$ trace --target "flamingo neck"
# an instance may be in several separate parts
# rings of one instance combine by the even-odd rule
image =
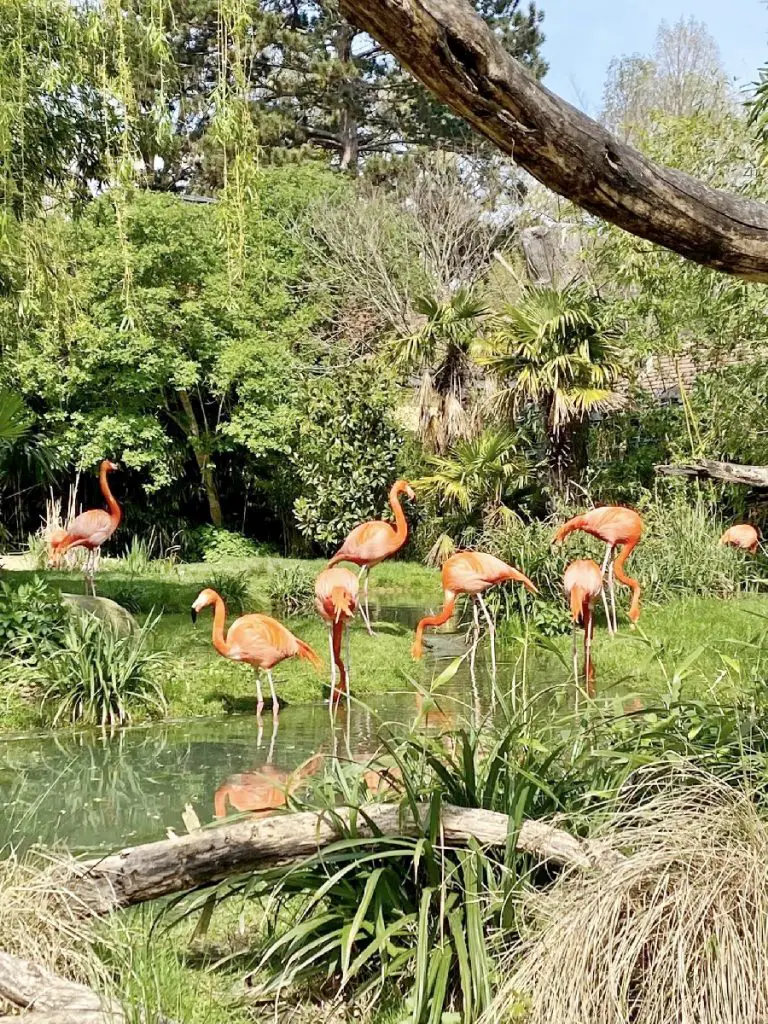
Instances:
[[[413,643],[412,652],[415,658],[421,657],[423,649],[423,632],[426,627],[443,625],[452,615],[455,607],[456,599],[456,593],[446,590],[444,595],[445,599],[443,608],[438,614],[421,619],[417,625],[415,638]]]
[[[613,566],[615,578],[625,585],[630,587],[633,592],[629,615],[630,621],[634,623],[638,620],[640,613],[640,598],[641,588],[639,582],[635,579],[626,575],[623,567],[630,553],[638,543],[638,539],[631,539],[622,548],[618,556],[615,560]]]
[[[226,611],[224,603],[221,597],[217,596],[214,608],[214,615],[212,633],[212,643],[216,650],[225,657],[229,657],[230,646],[227,641],[224,634],[224,627],[226,616]]]
[[[591,656],[591,652],[592,630],[593,626],[592,619],[592,609],[591,602],[587,596],[583,604],[582,619],[584,628],[585,644],[585,667],[586,687],[588,696],[592,698],[595,696],[594,673]]]
[[[341,655],[341,651],[344,623],[342,619],[336,619],[333,624],[332,629],[332,636],[333,658],[339,673],[339,685],[337,689],[338,696],[337,701],[347,691],[347,676],[345,667]]]
[[[120,522],[122,514],[122,510],[113,495],[110,489],[108,479],[108,470],[106,466],[102,466],[100,470],[100,487],[102,494],[106,501],[114,528],[116,529]]]
[[[403,489],[402,483],[399,481],[393,485],[389,495],[389,502],[395,518],[395,533],[397,541],[400,547],[405,543],[408,535],[408,524],[399,499],[399,495]]]

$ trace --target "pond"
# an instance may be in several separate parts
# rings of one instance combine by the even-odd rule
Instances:
[[[365,761],[380,747],[380,736],[396,725],[444,729],[468,720],[481,720],[494,713],[495,704],[486,653],[480,650],[474,682],[466,658],[439,691],[439,708],[421,716],[418,692],[403,678],[397,691],[354,701],[340,712],[334,729],[327,704],[294,705],[283,708],[276,726],[268,709],[259,724],[255,715],[232,715],[122,729],[110,738],[92,730],[61,732],[0,742],[0,799],[6,810],[0,825],[0,847],[62,843],[74,852],[105,852],[124,846],[164,838],[168,827],[184,835],[183,811],[190,804],[202,823],[213,820],[215,793],[226,785],[247,786],[249,774],[269,766],[267,772],[289,773],[317,752],[332,754],[335,744],[346,756]],[[431,679],[465,653],[463,632],[433,635],[424,678]],[[377,607],[376,618],[413,626],[423,612],[415,606]],[[500,650],[498,686],[507,685],[520,671],[519,647]]]

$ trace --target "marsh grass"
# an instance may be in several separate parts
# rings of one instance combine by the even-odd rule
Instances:
[[[292,616],[311,613],[314,606],[314,583],[316,574],[303,566],[294,566],[275,570],[267,582],[267,592],[271,606],[276,611]]]
[[[510,952],[505,983],[498,990],[487,1022],[524,1020],[529,1024],[586,1021],[595,1024],[632,1020],[634,1024],[667,1024],[671,1021],[694,1021],[706,1024],[762,1024],[768,1015],[768,871],[768,828],[750,791],[685,768],[663,775],[652,765],[623,790],[617,811],[595,833],[605,847],[624,857],[608,873],[566,872],[547,890],[528,889],[522,907],[527,923],[521,943]]]

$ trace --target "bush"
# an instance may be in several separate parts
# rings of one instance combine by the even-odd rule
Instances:
[[[108,597],[131,613],[138,613],[144,611],[149,611],[153,604],[148,605],[146,590],[138,580],[129,579],[111,582],[108,588],[109,592]]]
[[[185,556],[187,561],[198,561],[215,562],[230,558],[249,558],[265,553],[263,548],[242,534],[219,527],[204,525],[188,532],[185,542]]]
[[[158,671],[165,662],[166,655],[149,650],[149,635],[157,620],[147,620],[139,632],[124,636],[111,624],[91,616],[74,616],[50,638],[35,645],[38,654],[39,670],[44,691],[42,713],[54,726],[65,721],[112,728],[131,722],[132,710],[140,710],[153,714],[163,714],[167,706],[162,686],[157,677]]]
[[[26,659],[33,657],[38,643],[47,641],[56,636],[68,617],[67,610],[62,603],[58,592],[52,590],[42,578],[35,576],[32,580],[15,587],[6,582],[0,583],[0,654],[11,654]]]
[[[211,575],[202,584],[201,589],[209,588],[215,590],[222,598],[228,610],[242,613],[247,606],[250,598],[249,575],[247,571],[235,572],[224,572],[220,571]]]
[[[301,565],[277,570],[267,580],[267,593],[272,607],[288,615],[299,615],[311,612],[314,606],[314,590],[315,574]]]

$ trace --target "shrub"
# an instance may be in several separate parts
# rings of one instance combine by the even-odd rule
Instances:
[[[55,725],[65,721],[112,728],[130,722],[132,709],[161,714],[166,710],[165,695],[156,675],[167,658],[162,653],[149,651],[149,635],[157,619],[147,620],[138,632],[125,636],[109,623],[91,616],[74,616],[50,639],[37,645],[39,669],[44,690],[42,714]]]
[[[130,579],[110,582],[108,597],[133,614],[143,611],[149,611],[153,605],[147,606],[147,597],[145,589],[139,581]]]
[[[68,615],[58,593],[52,590],[41,577],[35,577],[17,587],[4,582],[0,583],[0,653],[13,654],[24,659],[34,657],[37,643],[46,641],[57,635]]]
[[[311,612],[314,606],[314,586],[315,576],[312,571],[302,566],[298,565],[293,567],[278,569],[267,580],[267,593],[272,607],[281,611],[288,615],[299,615]]]
[[[185,540],[185,556],[188,561],[198,561],[215,562],[230,558],[250,558],[263,553],[263,549],[257,544],[240,533],[209,525],[205,525],[190,531]]]
[[[152,558],[151,549],[151,543],[145,539],[134,535],[131,540],[130,544],[125,550],[121,560],[128,573],[132,575],[137,575],[146,574],[149,570]]]
[[[209,588],[215,590],[222,598],[228,610],[240,613],[245,609],[249,602],[250,593],[249,584],[249,575],[246,571],[236,572],[225,572],[221,571],[211,575],[202,583],[202,588]]]

